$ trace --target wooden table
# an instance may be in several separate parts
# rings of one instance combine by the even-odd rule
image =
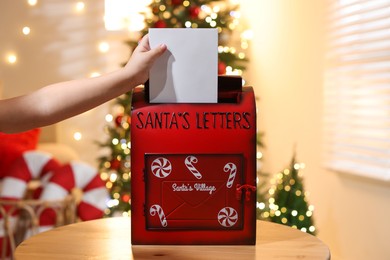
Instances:
[[[21,243],[17,248],[15,254],[15,259],[20,260],[27,259],[31,260],[38,259],[64,259],[68,260],[77,259],[160,259],[232,259],[236,260],[240,259],[330,259],[330,252],[327,246],[314,236],[283,225],[262,221],[257,222],[257,239],[256,246],[139,246],[131,246],[130,237],[130,218],[106,218],[63,226],[34,236]]]

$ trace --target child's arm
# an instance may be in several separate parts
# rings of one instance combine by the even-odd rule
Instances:
[[[151,67],[155,60],[166,50],[166,46],[162,45],[154,49],[150,49],[148,36],[146,35],[141,41],[133,53],[126,66],[114,72],[98,77],[59,83],[47,86],[29,94],[22,96],[4,100],[0,100],[0,132],[8,132],[6,133],[18,132],[55,123],[86,111],[120,95],[129,91],[137,85],[145,83],[148,78],[148,74]]]

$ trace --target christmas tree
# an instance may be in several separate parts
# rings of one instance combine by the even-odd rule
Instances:
[[[219,34],[218,59],[218,74],[232,74],[241,75],[245,67],[246,58],[245,51],[248,47],[248,42],[251,37],[250,30],[243,31],[239,24],[240,13],[238,10],[238,5],[234,4],[230,1],[206,0],[154,0],[149,6],[148,11],[144,13],[145,19],[145,29],[139,33],[141,37],[148,32],[148,28],[217,28]],[[110,191],[111,198],[106,211],[107,216],[119,215],[129,215],[131,207],[130,188],[131,175],[130,170],[130,152],[131,144],[130,140],[131,108],[131,93],[127,93],[116,100],[112,115],[107,115],[106,119],[109,123],[106,127],[106,131],[109,136],[106,142],[99,144],[103,147],[109,150],[108,154],[99,158],[100,164],[101,176],[103,180],[107,181],[107,187]],[[128,45],[132,49],[137,45],[137,41],[128,41]]]
[[[154,0],[149,7],[149,12],[144,13],[146,26],[142,32],[142,36],[148,33],[148,28],[217,28],[219,34],[218,59],[218,74],[231,74],[242,75],[247,59],[244,51],[249,47],[248,42],[251,37],[251,32],[240,25],[240,13],[238,10],[239,6],[232,1],[210,0]],[[134,41],[128,41],[130,48],[134,48],[138,43]]]
[[[101,174],[101,178],[106,181],[106,186],[109,190],[111,199],[108,203],[108,207],[104,213],[108,216],[114,216],[120,214],[127,216],[130,210],[130,178],[130,150],[131,146],[130,139],[130,126],[131,122],[130,113],[131,108],[130,97],[130,92],[116,99],[115,105],[113,108],[113,112],[114,116],[110,114],[106,115],[106,121],[110,122],[105,129],[109,137],[105,143],[100,143],[100,147],[105,147],[109,149],[109,153],[105,156],[99,157]]]
[[[268,219],[273,222],[286,225],[314,235],[316,230],[314,226],[312,217],[313,215],[314,206],[308,204],[307,197],[307,192],[304,191],[302,176],[302,169],[304,168],[304,164],[296,162],[295,156],[294,156],[289,167],[276,174],[275,178],[271,182],[272,186],[270,187],[269,192],[270,196],[267,203],[262,206],[261,219]]]

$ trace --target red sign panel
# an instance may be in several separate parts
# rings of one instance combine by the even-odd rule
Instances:
[[[242,155],[221,154],[217,155],[209,154],[185,154],[179,155],[161,154],[145,155],[146,211],[146,229],[167,230],[181,228],[200,230],[237,229],[242,229],[242,222],[244,217],[243,206],[241,199],[237,199],[236,192],[237,185],[242,185]]]

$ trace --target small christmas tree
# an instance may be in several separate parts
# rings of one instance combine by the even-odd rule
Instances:
[[[311,234],[315,234],[316,229],[315,229],[312,218],[314,207],[313,205],[308,206],[307,194],[304,190],[301,170],[304,168],[304,164],[296,162],[295,155],[294,155],[289,168],[287,168],[276,174],[276,178],[271,181],[272,185],[269,191],[270,196],[268,205],[265,208],[264,212],[260,213],[262,218],[269,218],[270,221],[290,226],[300,230]]]
[[[218,29],[219,35],[218,58],[218,74],[234,74],[241,75],[245,68],[246,56],[244,52],[248,47],[248,41],[250,38],[250,31],[242,31],[239,22],[240,15],[237,5],[232,5],[230,1],[212,0],[154,0],[150,5],[147,12],[144,13],[146,26],[144,30],[140,33],[142,37],[148,32],[148,28],[214,28]],[[108,154],[99,158],[101,175],[102,179],[107,181],[107,187],[110,191],[111,199],[108,204],[108,208],[106,211],[106,216],[123,215],[129,215],[131,207],[130,186],[131,177],[130,168],[130,151],[131,145],[130,141],[131,109],[131,93],[127,93],[116,100],[112,115],[107,115],[106,120],[110,122],[106,127],[106,131],[109,136],[106,142],[100,144],[102,148],[110,150]],[[132,50],[137,45],[137,41],[129,41],[128,44]],[[238,38],[238,43],[233,40]],[[238,33],[242,33],[239,35],[233,35]]]

